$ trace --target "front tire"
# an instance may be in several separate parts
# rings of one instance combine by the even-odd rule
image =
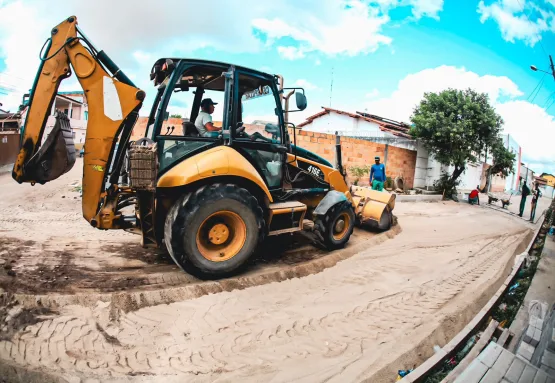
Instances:
[[[392,227],[393,223],[393,215],[389,207],[386,207],[383,212],[378,225],[378,229],[382,231],[387,231]]]
[[[331,250],[343,248],[349,240],[354,228],[355,222],[355,215],[351,203],[341,203],[331,207],[325,215],[324,217],[315,219],[315,229],[317,234],[320,238],[327,249]]]
[[[245,189],[233,184],[215,184],[201,187],[197,191],[185,195],[178,199],[168,213],[166,220],[164,239],[169,252],[174,260],[183,270],[202,278],[219,278],[237,273],[252,255],[264,236],[264,229],[263,211],[255,197]]]

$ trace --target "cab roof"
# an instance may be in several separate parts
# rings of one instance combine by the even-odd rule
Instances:
[[[244,72],[250,76],[259,77],[258,81],[252,78],[244,82],[241,90],[246,91],[258,87],[260,80],[264,81],[275,81],[277,76],[260,71],[232,64],[214,61],[188,58],[160,58],[155,62],[151,71],[151,79],[155,81],[155,85],[157,85],[169,77],[177,65],[179,61],[184,61],[191,66],[198,67],[191,71],[186,70],[183,75],[182,81],[193,87],[198,86],[202,86],[206,89],[219,90],[223,90],[224,84],[224,80],[221,76],[222,72],[227,71],[232,65],[237,70]],[[172,69],[164,68],[164,64],[168,63],[168,59],[172,61],[173,65]]]

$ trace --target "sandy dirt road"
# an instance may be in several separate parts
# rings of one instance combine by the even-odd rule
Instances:
[[[145,291],[178,286],[197,285],[203,282],[181,271],[164,250],[140,248],[140,236],[120,231],[100,231],[90,226],[81,216],[81,200],[79,190],[82,161],[78,159],[77,163],[71,171],[54,182],[33,186],[27,184],[19,185],[8,174],[0,175],[0,265],[9,268],[9,274],[0,268],[0,289],[13,293],[34,294],[56,293],[63,294],[111,293],[121,291]],[[262,254],[254,260],[243,276],[253,278],[291,268],[298,264],[328,256],[328,252],[312,247],[310,239],[303,235],[269,237]],[[358,229],[353,235],[346,250],[350,250],[372,239],[377,234]],[[231,290],[237,279],[221,281],[221,290]],[[202,295],[200,291],[191,295]]]
[[[396,369],[408,368],[428,357],[434,344],[442,345],[461,329],[489,298],[513,263],[515,253],[523,250],[533,227],[523,220],[487,208],[451,203],[399,203],[395,210],[403,230],[397,237],[365,250],[317,274],[289,280],[129,311],[115,310],[106,301],[87,306],[71,305],[35,318],[30,324],[21,323],[16,332],[0,341],[0,358],[19,365],[81,379],[95,378],[101,381],[220,382],[301,382],[394,381]],[[78,173],[71,172],[58,182],[42,186],[40,192],[33,194],[30,185],[19,186],[0,176],[0,238],[3,242],[1,251],[10,246],[8,253],[27,248],[34,252],[37,265],[56,261],[64,253],[111,252],[105,245],[118,246],[112,253],[124,254],[120,246],[132,248],[138,237],[120,232],[103,232],[92,229],[80,216],[78,193],[69,190]],[[174,267],[149,253],[130,260],[140,266],[151,258],[153,267]],[[105,257],[103,271],[110,262],[115,269],[127,264],[127,257]],[[72,289],[72,282],[63,277],[63,287],[51,282],[54,291]],[[52,258],[44,262],[42,253]],[[32,259],[26,259],[24,265],[32,264]],[[35,251],[39,243],[43,251]],[[81,265],[76,258],[74,267]]]

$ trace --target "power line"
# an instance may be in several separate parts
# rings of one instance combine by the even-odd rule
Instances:
[[[555,93],[555,92],[552,92],[546,100],[543,106],[545,108],[550,102],[550,101],[554,95]]]
[[[555,102],[555,99],[553,99],[553,101],[549,104],[550,105],[545,108],[546,112]]]
[[[541,89],[543,83],[546,75],[548,73],[544,73],[544,74],[536,86],[527,98],[528,101],[533,94],[535,94],[530,102],[533,102]],[[536,91],[537,89],[537,93]]]
[[[518,3],[520,7],[521,7],[526,18],[529,22],[530,24],[534,24],[530,19],[527,14],[524,7],[521,3],[520,0],[517,0]],[[540,44],[544,52],[547,56],[549,56],[542,42],[541,36],[539,32],[537,32],[536,35],[538,37],[538,41]]]

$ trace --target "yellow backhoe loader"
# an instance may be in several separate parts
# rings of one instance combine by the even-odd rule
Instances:
[[[349,240],[355,224],[371,224],[383,230],[391,228],[395,195],[347,185],[341,159],[341,145],[336,145],[336,167],[315,154],[296,146],[295,126],[288,122],[289,100],[294,93],[298,110],[306,109],[307,101],[302,88],[284,88],[283,78],[238,66],[195,59],[166,58],[156,61],[149,76],[158,90],[148,120],[145,137],[130,143],[130,137],[145,95],[102,50],[98,50],[78,27],[76,17],[70,17],[54,28],[40,55],[41,63],[30,95],[28,112],[21,138],[21,149],[13,169],[13,178],[20,183],[43,184],[57,178],[71,169],[76,157],[69,118],[58,112],[55,125],[47,138],[43,139],[46,123],[60,82],[75,73],[84,91],[89,110],[83,162],[82,205],[83,216],[92,226],[101,229],[124,229],[141,235],[143,246],[165,246],[177,265],[187,271],[204,277],[217,278],[237,272],[254,253],[265,237],[305,230],[312,230],[320,242],[329,249],[341,248]],[[196,123],[200,113],[211,113],[205,107],[207,96],[220,98],[221,128],[201,133]],[[186,107],[190,114],[181,127],[169,126],[168,111],[177,106]],[[184,94],[190,96],[190,102],[175,101]],[[268,117],[254,119],[257,113]]]

